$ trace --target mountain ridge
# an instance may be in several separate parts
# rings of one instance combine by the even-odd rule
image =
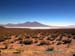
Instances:
[[[13,24],[7,24],[3,26],[13,27],[17,26],[22,27],[50,27],[50,26],[37,22],[26,22],[24,23]]]

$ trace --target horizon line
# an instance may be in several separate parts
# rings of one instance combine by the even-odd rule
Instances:
[[[33,21],[25,21],[27,22],[23,22],[11,23],[0,23],[0,27],[2,25],[13,24],[21,24],[29,22],[31,23],[35,22],[46,25],[51,26],[74,26],[75,24],[64,24],[66,25],[62,24],[58,25],[59,24],[46,24],[41,22]]]

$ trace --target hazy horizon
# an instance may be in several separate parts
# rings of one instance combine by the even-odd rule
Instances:
[[[0,24],[6,24],[10,23],[15,24],[19,23],[32,22],[36,21],[40,23],[52,26],[62,26],[75,25],[75,0],[0,0]]]
[[[60,26],[58,27],[69,26],[75,26],[75,25],[71,24],[73,25],[50,25],[46,24],[36,21],[26,21],[28,22],[16,23],[12,23],[0,24],[0,26],[7,25],[14,25],[21,24],[25,24],[29,22],[30,23],[36,23],[34,22],[41,24],[49,26],[55,26],[53,27]]]

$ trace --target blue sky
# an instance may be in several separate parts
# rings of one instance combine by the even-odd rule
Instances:
[[[60,26],[65,25],[75,25],[75,0],[0,0],[0,24],[15,23],[23,23],[27,21],[32,21],[30,22],[35,21],[37,21],[44,24],[51,25],[55,25],[59,26],[60,24]]]

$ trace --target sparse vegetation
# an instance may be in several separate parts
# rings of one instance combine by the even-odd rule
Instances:
[[[19,29],[15,28],[17,29],[10,28],[12,29],[8,28],[10,29],[0,28],[0,49],[2,50],[11,49],[15,49],[16,51],[12,53],[14,53],[19,54],[17,53],[22,53],[22,51],[17,49],[22,48],[22,50],[31,50],[29,49],[34,50],[34,49],[38,50],[42,50],[40,51],[44,50],[46,51],[50,51],[61,50],[59,49],[64,50],[67,48],[73,48],[71,47],[75,48],[74,47],[69,45],[72,44],[72,39],[75,40],[75,29],[58,29],[44,30],[37,30],[23,29]],[[68,44],[69,47],[63,47],[62,45],[66,46]],[[50,48],[47,46],[52,46],[55,48]],[[75,55],[74,53],[73,56]],[[5,48],[4,46],[5,44]],[[75,50],[74,48],[73,50]]]
[[[22,51],[20,49],[16,49],[13,53],[18,54],[20,54]]]
[[[29,45],[30,45],[34,42],[31,40],[26,40],[22,42],[24,43],[22,44]]]
[[[54,51],[54,49],[53,48],[49,48],[45,51]]]

